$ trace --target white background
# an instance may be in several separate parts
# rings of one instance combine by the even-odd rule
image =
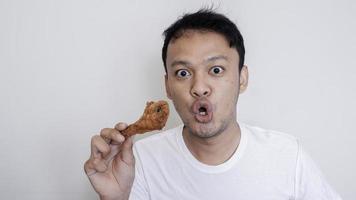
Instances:
[[[147,100],[167,99],[164,90],[164,72],[161,59],[162,31],[184,13],[198,10],[203,5],[211,5],[211,1],[171,1],[57,0],[0,0],[0,195],[0,199],[97,199],[83,171],[83,163],[89,157],[90,138],[104,127],[110,127],[119,121],[133,122],[140,116]],[[249,67],[250,75],[249,89],[241,97],[238,104],[239,120],[265,128],[278,130],[297,136],[320,167],[330,184],[346,199],[355,199],[356,139],[354,126],[356,117],[356,38],[356,2],[351,0],[300,0],[296,1],[274,0],[215,1],[218,10],[232,19],[239,27],[245,39],[246,51],[246,63]],[[176,113],[172,113],[166,128],[172,128],[181,122]]]

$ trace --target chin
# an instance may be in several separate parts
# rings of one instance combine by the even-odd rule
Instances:
[[[224,123],[215,124],[214,120],[208,123],[199,123],[194,120],[194,119],[184,124],[187,129],[189,133],[197,137],[202,138],[209,138],[214,137],[221,134],[226,128],[226,124]]]

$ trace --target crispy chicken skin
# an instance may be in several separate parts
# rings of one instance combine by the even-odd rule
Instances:
[[[143,114],[139,120],[129,126],[124,130],[120,132],[126,137],[128,137],[137,134],[143,134],[143,133],[155,130],[161,130],[165,125],[169,115],[169,107],[167,102],[163,100],[155,102],[151,101],[146,103],[146,106]]]

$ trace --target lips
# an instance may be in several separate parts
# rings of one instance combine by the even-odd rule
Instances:
[[[213,116],[212,108],[212,104],[206,99],[197,99],[193,104],[191,109],[193,113],[196,120],[201,123],[207,123],[211,121]]]

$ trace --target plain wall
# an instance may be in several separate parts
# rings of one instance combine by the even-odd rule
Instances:
[[[205,5],[215,5],[238,25],[245,39],[246,59],[250,74],[249,88],[240,98],[238,104],[238,118],[243,122],[269,129],[279,130],[296,136],[318,164],[330,184],[346,199],[355,199],[356,139],[354,128],[356,116],[356,38],[356,2],[351,0],[305,0],[287,1],[283,0],[199,1],[160,1],[36,0],[0,0],[0,175],[0,199],[98,199],[83,171],[83,162],[89,158],[91,137],[105,127],[111,127],[119,121],[134,122],[141,114],[147,100],[166,99],[164,87],[164,71],[161,59],[162,31],[184,13],[194,11]],[[172,128],[181,122],[170,103],[172,113],[166,128]]]

